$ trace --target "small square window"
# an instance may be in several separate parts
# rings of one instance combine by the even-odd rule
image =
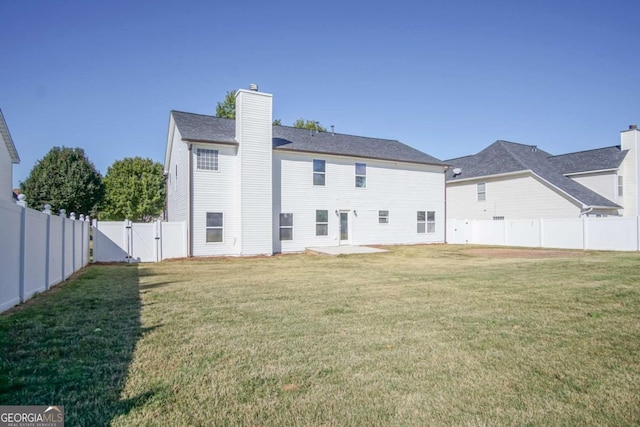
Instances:
[[[379,224],[388,224],[389,222],[389,211],[387,210],[380,210],[379,213]]]
[[[197,170],[207,170],[218,171],[218,150],[215,150],[198,148],[196,151],[197,163]]]

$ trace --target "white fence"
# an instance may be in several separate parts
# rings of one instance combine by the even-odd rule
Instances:
[[[521,220],[448,220],[447,227],[447,243],[458,244],[478,244],[574,249],[629,251],[640,251],[640,217],[605,217],[601,218],[587,217],[573,219],[543,219]]]
[[[27,300],[37,293],[46,291],[89,263],[89,222],[41,212],[21,206],[11,202],[0,200],[0,243],[2,247],[2,253],[0,257],[0,312]]]
[[[93,262],[157,262],[165,259],[187,257],[187,241],[186,224],[182,222],[133,223],[127,220],[119,222],[105,222],[93,220]]]

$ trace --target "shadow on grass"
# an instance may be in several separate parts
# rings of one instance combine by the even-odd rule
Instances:
[[[141,336],[154,327],[142,329],[140,321],[141,309],[138,269],[136,265],[91,266],[78,278],[49,293],[38,296],[25,306],[0,316],[0,405],[64,405],[66,425],[108,425],[114,418],[142,405],[158,391],[152,389],[125,401],[120,398],[126,380],[136,343]]]

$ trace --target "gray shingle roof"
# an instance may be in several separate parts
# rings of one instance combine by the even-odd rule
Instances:
[[[357,157],[445,166],[443,162],[429,155],[395,140],[380,139],[325,132],[311,134],[309,130],[283,126],[273,126],[273,146],[275,150],[304,152],[341,155]],[[182,112],[172,111],[174,119],[183,139],[194,141],[231,143],[235,142],[235,120]]]
[[[604,170],[617,169],[626,155],[627,151],[621,151],[620,146],[612,146],[603,148],[554,156],[550,156],[549,161],[565,174]]]
[[[620,208],[620,206],[564,175],[565,171],[560,167],[567,167],[580,158],[592,159],[588,165],[619,164],[622,158],[612,150],[606,150],[591,156],[586,155],[573,157],[569,155],[565,159],[561,159],[535,147],[506,141],[499,140],[475,155],[458,158],[444,161],[454,168],[460,168],[462,173],[454,177],[452,168],[447,173],[446,178],[449,183],[466,179],[523,171],[531,171],[541,178],[563,191],[586,206],[596,206],[616,208]],[[606,154],[615,155],[615,159],[606,161],[602,159]],[[601,170],[606,168],[599,167],[593,170]]]

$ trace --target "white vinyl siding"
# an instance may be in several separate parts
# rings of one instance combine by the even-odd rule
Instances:
[[[473,181],[447,184],[447,219],[477,219],[490,220],[495,216],[502,216],[510,219],[553,218],[575,218],[580,216],[581,210],[577,203],[562,195],[530,174],[524,174],[498,179],[487,180],[491,191],[490,201],[479,202],[475,200],[477,192],[477,183]]]
[[[569,175],[570,178],[593,191],[614,202],[617,200],[619,187],[618,186],[618,177],[614,171],[606,172],[587,174],[573,175]]]
[[[167,186],[167,221],[182,221],[186,222],[188,219],[188,182],[186,178],[186,171],[188,170],[189,152],[187,144],[181,141],[181,135],[176,126],[171,136],[173,141],[170,156],[170,163],[167,168],[169,172],[173,185]]]
[[[9,152],[6,147],[5,142],[0,135],[0,199],[8,201],[13,201],[12,191],[13,193],[12,182],[12,160]],[[33,207],[36,209],[40,209],[43,207]]]
[[[238,206],[239,202],[237,188],[237,165],[238,161],[237,148],[230,146],[217,146],[220,173],[216,173],[206,170],[199,170],[195,168],[196,164],[195,153],[198,147],[194,146],[193,151],[194,155],[193,186],[193,256],[241,255],[241,232],[240,216]],[[211,243],[207,241],[207,214],[213,212],[224,212],[223,237],[222,242]],[[187,168],[183,167],[180,177],[181,182],[187,182]]]
[[[436,222],[436,232],[432,234],[416,234],[416,212],[427,206],[438,215],[444,215],[444,176],[442,167],[366,159],[367,190],[356,188],[354,181],[354,166],[357,159],[345,156],[327,155],[325,159],[326,187],[313,186],[313,160],[318,158],[312,154],[275,150],[274,155],[274,213],[295,212],[295,236],[293,241],[279,241],[276,230],[274,242],[276,252],[300,252],[309,247],[336,246],[340,243],[339,214],[343,210],[349,213],[349,233],[350,243],[355,245],[378,244],[400,244],[439,243],[444,241],[444,221]],[[316,236],[316,211],[318,207],[328,210],[328,236]],[[383,226],[379,222],[380,207],[393,206],[393,219]],[[274,228],[278,230],[277,219]]]
[[[624,181],[623,176],[620,176],[620,174],[617,178],[618,183],[617,188],[617,193],[618,197],[622,197],[624,194],[623,185]]]

